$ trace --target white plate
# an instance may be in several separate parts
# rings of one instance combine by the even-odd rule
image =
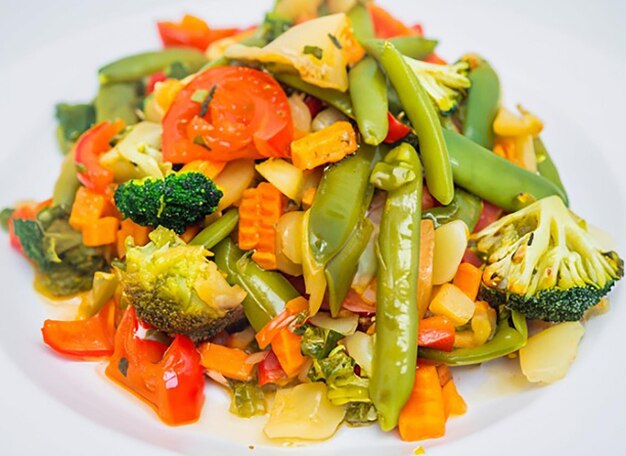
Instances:
[[[625,254],[624,185],[623,107],[626,101],[623,81],[625,40],[623,2],[555,2],[527,1],[522,5],[483,0],[467,5],[460,1],[383,2],[402,18],[423,22],[428,35],[441,39],[440,54],[451,59],[466,51],[479,51],[499,70],[508,106],[521,102],[546,122],[545,141],[558,164],[576,211],[617,236],[619,250]],[[228,399],[215,388],[210,388],[201,422],[181,429],[163,426],[150,409],[105,379],[99,364],[72,362],[56,356],[42,344],[39,329],[44,318],[60,311],[46,304],[31,290],[32,276],[27,263],[8,247],[4,234],[0,242],[3,317],[0,321],[0,429],[2,454],[109,454],[120,451],[136,454],[264,454],[291,453],[293,449],[269,446],[259,431],[259,420],[243,421],[227,414]],[[55,102],[89,100],[96,91],[96,69],[105,62],[130,53],[158,46],[154,23],[156,19],[172,19],[191,11],[215,24],[247,25],[258,21],[270,1],[241,1],[168,4],[154,0],[93,2],[64,1],[32,2],[4,9],[0,23],[3,58],[0,68],[1,103],[0,108],[0,207],[23,198],[44,199],[49,195],[60,160],[54,141],[53,106]],[[463,370],[457,374],[459,386],[469,405],[469,414],[450,421],[445,439],[424,442],[429,455],[478,454],[581,454],[622,453],[626,346],[621,335],[626,314],[622,289],[612,295],[612,312],[589,323],[577,360],[566,379],[548,388],[527,387],[511,361]],[[332,441],[298,450],[299,454],[408,454],[419,445],[402,443],[395,434],[384,435],[374,427],[363,429],[342,429]]]

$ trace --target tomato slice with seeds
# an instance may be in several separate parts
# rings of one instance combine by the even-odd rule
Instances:
[[[288,157],[290,153],[290,144],[293,138],[293,124],[286,94],[278,83],[269,75],[261,71],[245,67],[229,66],[208,69],[196,76],[177,96],[163,119],[163,159],[173,163],[187,163],[196,160],[229,161],[242,158],[260,159],[272,157]],[[204,101],[198,101],[199,91],[205,91]]]

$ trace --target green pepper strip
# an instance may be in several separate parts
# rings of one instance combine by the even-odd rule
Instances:
[[[388,132],[388,119],[387,114],[388,110],[386,80],[385,76],[374,59],[367,57],[354,66],[349,73],[349,80],[350,94],[359,130],[365,143],[372,145],[377,145],[383,142]]]
[[[346,243],[363,216],[371,198],[372,188],[369,183],[369,175],[377,149],[363,144],[355,154],[326,169],[319,186],[311,209],[308,230],[309,245],[313,259],[318,264],[324,266],[335,256]]]
[[[483,205],[481,199],[470,193],[460,188],[456,188],[454,197],[452,202],[447,206],[432,208],[422,212],[422,219],[428,219],[433,221],[435,228],[452,221],[460,219],[466,224],[470,232],[472,232],[479,220]]]
[[[547,179],[560,188],[563,193],[566,194],[565,188],[562,182],[557,168],[541,139],[537,137],[533,141],[537,163],[538,171],[540,175]]]
[[[551,195],[558,195],[568,205],[567,195],[557,186],[545,178],[530,172],[493,153],[458,133],[451,130],[444,130],[444,135],[450,154],[455,183],[477,196],[509,212],[514,212],[526,204]]]
[[[199,70],[207,62],[205,54],[197,50],[181,48],[171,48],[158,51],[146,52],[125,57],[104,66],[99,70],[99,80],[101,84],[107,84],[117,82],[133,82],[138,81],[152,74],[162,70],[175,62],[179,62],[185,66],[192,72]]]
[[[376,338],[370,387],[370,396],[378,411],[380,426],[383,431],[389,431],[397,425],[399,414],[411,393],[416,365],[418,317],[417,312],[417,280],[419,261],[419,249],[422,179],[418,177],[404,185],[388,193],[380,225],[380,234],[378,238],[378,262],[376,302]],[[384,162],[403,161],[411,166],[416,176],[422,176],[421,162],[413,147],[405,143],[390,151]]]
[[[80,185],[77,176],[76,167],[73,153],[68,153],[62,162],[60,174],[55,184],[53,192],[53,197],[52,206],[61,206],[69,211],[73,204],[76,193]]]
[[[498,111],[500,99],[500,85],[498,77],[493,68],[486,62],[482,61],[478,66],[471,70],[468,76],[471,82],[471,86],[468,93],[465,115],[463,126],[463,134],[470,139],[488,149],[492,149],[494,144],[493,123]]]
[[[402,55],[421,60],[427,57],[433,53],[439,41],[420,37],[422,36],[405,36],[403,37],[395,37],[388,39]],[[371,40],[376,43],[377,46],[382,46],[385,40],[379,39]]]
[[[425,175],[430,193],[442,204],[447,205],[452,201],[454,194],[454,189],[451,166],[447,148],[443,138],[441,124],[437,113],[429,97],[417,78],[400,53],[390,42],[386,41],[381,48],[375,41],[367,41],[366,46],[367,51],[378,60],[389,78],[397,93],[407,115],[418,137],[420,145],[420,152],[424,165]]]
[[[113,121],[117,119],[123,120],[127,126],[134,124],[139,120],[136,113],[139,101],[137,83],[118,82],[120,83],[113,83],[100,86],[95,101],[96,117],[96,121],[99,122],[106,120]]]
[[[366,6],[359,2],[347,13],[351,23],[354,35],[360,43],[364,42],[375,37],[375,33],[373,23],[371,19],[371,16]]]
[[[305,82],[298,75],[287,73],[278,73],[273,75],[275,79],[297,90],[315,97],[335,108],[354,120],[355,116],[350,96],[347,92],[343,93],[333,89],[321,88]]]
[[[326,267],[325,272],[328,288],[329,305],[332,317],[336,317],[349,290],[357,270],[360,258],[368,243],[374,228],[372,223],[368,218],[364,218],[352,234],[343,248],[334,258],[332,258]]]
[[[266,271],[261,268],[237,247],[230,238],[226,238],[214,247],[215,261],[221,271],[227,274],[226,280],[232,285],[239,285],[247,294],[243,302],[243,306],[245,314],[252,327],[257,331],[261,329],[274,317],[284,309],[286,303],[299,295],[287,279],[281,274],[277,272]]]
[[[448,352],[427,348],[419,348],[419,357],[453,366],[469,365],[481,363],[505,356],[518,350],[525,345],[528,337],[526,321],[525,317],[521,314],[515,311],[511,311],[511,315],[513,323],[513,327],[510,326],[508,315],[506,318],[502,318],[498,324],[494,337],[483,345],[472,348],[458,348]]]
[[[236,227],[239,220],[238,209],[231,209],[225,213],[218,219],[206,227],[201,231],[190,241],[189,245],[202,245],[207,249],[211,249],[229,235]]]

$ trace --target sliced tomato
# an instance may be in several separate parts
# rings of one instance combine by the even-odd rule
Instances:
[[[117,120],[113,122],[105,121],[94,126],[82,134],[77,141],[74,149],[75,157],[75,161],[78,171],[77,175],[79,180],[84,186],[93,191],[99,193],[104,193],[109,185],[113,182],[114,177],[112,172],[101,165],[99,160],[101,155],[111,149],[110,141],[123,129],[124,125],[123,121]]]
[[[192,15],[185,15],[180,22],[158,22],[157,25],[160,37],[165,47],[179,46],[188,47],[193,47],[203,51],[214,41],[234,35],[241,31],[237,28],[212,28],[203,20]]]
[[[273,157],[288,157],[293,136],[293,123],[286,95],[280,85],[268,74],[251,68],[231,66],[208,69],[196,76],[177,96],[163,119],[163,159],[173,163],[188,163],[195,160],[230,161],[241,158],[259,159]],[[199,91],[204,91],[207,96],[203,103],[190,99]]]
[[[390,144],[400,140],[408,135],[411,131],[410,127],[401,122],[394,116],[389,112],[387,114],[389,127],[387,136],[383,142]]]
[[[111,300],[94,316],[85,320],[68,321],[46,320],[43,325],[42,332],[44,342],[58,353],[76,357],[85,357],[89,358],[110,356],[113,352],[113,343],[115,331],[114,323],[115,317],[115,302]]]
[[[190,339],[178,334],[170,346],[156,341],[143,339],[139,335],[144,332],[141,323],[137,318],[134,307],[129,306],[119,324],[115,338],[114,352],[106,369],[106,375],[135,394],[153,407],[164,422],[171,425],[178,425],[193,422],[199,418],[204,401],[204,378],[203,369],[200,364],[200,355]]]

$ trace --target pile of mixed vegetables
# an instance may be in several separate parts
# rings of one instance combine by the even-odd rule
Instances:
[[[613,250],[606,248],[568,207],[566,191],[540,137],[542,121],[521,107],[516,114],[502,106],[498,75],[483,57],[468,54],[449,64],[435,53],[436,41],[424,37],[420,25],[409,27],[375,4],[358,0],[278,0],[261,24],[245,29],[214,29],[195,16],[157,24],[165,49],[122,58],[99,69],[99,90],[92,103],[57,105],[58,138],[65,157],[51,200],[22,203],[1,213],[12,243],[35,266],[37,290],[54,297],[80,296],[82,300],[75,321],[46,320],[42,329],[44,342],[57,352],[76,358],[108,358],[107,376],[152,406],[163,422],[176,425],[197,421],[202,411],[206,377],[232,392],[232,412],[242,417],[269,414],[264,434],[275,439],[323,439],[331,437],[342,422],[357,426],[378,422],[384,432],[397,428],[404,441],[443,437],[447,418],[466,410],[448,368],[517,355],[529,381],[549,383],[563,377],[574,359],[586,316],[607,308],[606,294],[623,274],[623,262]],[[542,320],[541,331],[530,337],[526,320]]]

